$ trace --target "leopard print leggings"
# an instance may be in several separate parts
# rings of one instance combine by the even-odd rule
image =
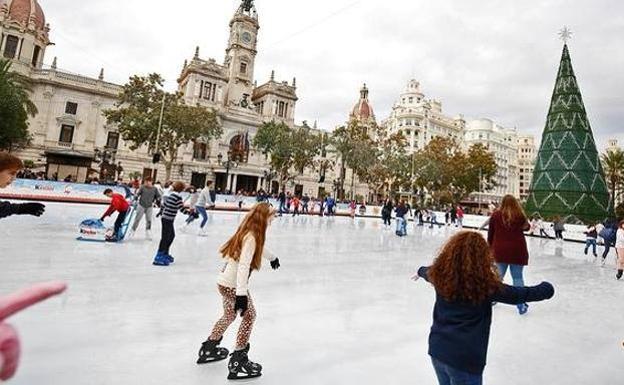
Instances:
[[[235,320],[237,316],[234,310],[236,297],[236,289],[218,285],[218,289],[223,299],[223,304],[224,312],[222,317],[217,321],[209,338],[214,341],[221,339],[227,329]],[[235,350],[241,350],[247,347],[256,317],[256,311],[251,296],[248,294],[248,308],[243,317],[238,331]]]

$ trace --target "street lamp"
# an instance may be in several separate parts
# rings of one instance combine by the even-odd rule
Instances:
[[[232,190],[230,186],[229,185],[229,177],[230,169],[237,168],[239,163],[233,160],[232,159],[232,152],[228,150],[227,155],[227,159],[224,163],[223,158],[223,156],[220,152],[217,157],[218,160],[218,164],[225,167],[226,169],[226,192]]]
[[[97,162],[100,168],[100,179],[104,175],[103,171],[104,169],[107,173],[110,171],[107,166],[112,164],[113,166],[115,164],[116,156],[117,151],[113,149],[106,149],[101,150],[95,147],[94,152],[94,161]],[[113,174],[113,180],[115,177],[114,172]]]

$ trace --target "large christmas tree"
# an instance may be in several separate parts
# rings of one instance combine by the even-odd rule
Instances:
[[[538,154],[526,209],[529,215],[540,214],[543,218],[550,219],[559,216],[569,223],[590,222],[600,221],[612,215],[612,208],[603,170],[583,101],[572,66],[567,44],[564,44],[559,70],[543,135],[540,149]]]

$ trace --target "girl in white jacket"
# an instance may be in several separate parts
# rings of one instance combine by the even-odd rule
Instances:
[[[226,330],[235,320],[240,310],[242,321],[238,331],[236,345],[228,366],[229,370],[228,379],[240,379],[257,377],[261,375],[262,367],[248,359],[247,355],[250,347],[249,339],[256,316],[255,308],[248,289],[249,279],[253,271],[260,269],[263,258],[270,261],[271,266],[274,270],[280,267],[279,259],[275,257],[264,249],[266,231],[275,216],[275,211],[266,203],[259,203],[247,214],[235,234],[221,247],[220,251],[226,263],[217,280],[219,292],[223,299],[224,314],[216,323],[210,336],[202,345],[199,351],[198,364],[219,361],[225,359],[230,352],[226,349],[218,346]]]

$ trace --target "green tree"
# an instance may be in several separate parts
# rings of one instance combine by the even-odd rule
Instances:
[[[622,190],[624,186],[624,151],[620,149],[617,149],[608,151],[602,155],[601,159],[610,193],[612,202],[617,202],[619,197],[622,193]]]
[[[316,134],[306,125],[299,127],[292,128],[282,122],[271,121],[263,124],[259,129],[253,140],[253,145],[267,157],[272,168],[277,173],[279,185],[281,189],[285,189],[286,182],[293,179],[298,175],[302,174],[306,168],[313,168],[317,157],[321,149],[321,136]]]
[[[414,155],[414,170],[416,186],[420,189],[428,191],[438,204],[459,202],[470,194],[481,189],[486,191],[495,186],[494,179],[497,169],[494,155],[481,144],[475,144],[465,151],[461,148],[458,142],[450,138],[436,137],[426,146]]]
[[[159,74],[151,74],[145,77],[137,76],[131,77],[128,83],[124,85],[114,109],[103,111],[109,123],[117,125],[122,138],[129,143],[132,151],[147,145],[148,151],[161,154],[164,160],[166,172],[166,179],[170,179],[172,167],[176,161],[180,147],[184,146],[197,139],[208,141],[221,136],[222,130],[216,112],[203,107],[185,105],[180,93],[167,93],[162,89],[164,80]],[[158,129],[163,101],[164,99],[164,111],[160,136],[158,138]]]
[[[29,95],[31,91],[28,79],[18,73],[11,71],[11,61],[0,58],[0,149],[9,151],[27,146],[31,140],[31,135],[28,130],[28,120],[29,116],[34,117],[37,113],[37,108],[31,100]]]

